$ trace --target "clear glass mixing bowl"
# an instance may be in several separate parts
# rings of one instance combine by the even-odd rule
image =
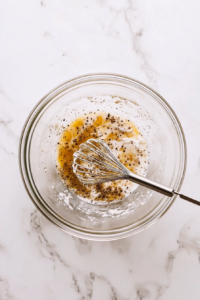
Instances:
[[[169,187],[179,191],[184,177],[186,166],[186,145],[183,131],[179,121],[173,110],[160,95],[145,85],[131,78],[115,74],[90,74],[67,81],[50,92],[37,104],[30,114],[23,128],[20,141],[19,156],[20,168],[23,181],[29,195],[39,210],[51,221],[67,232],[78,237],[93,240],[112,240],[122,238],[137,233],[151,225],[167,211],[174,201],[176,196],[170,198],[140,186],[129,196],[121,202],[97,205],[84,202],[68,190],[61,181],[56,170],[56,146],[63,127],[72,121],[74,117],[82,112],[94,111],[98,109],[123,115],[130,118],[142,132],[148,143],[150,157],[147,177]],[[103,101],[104,95],[110,95],[110,100]]]

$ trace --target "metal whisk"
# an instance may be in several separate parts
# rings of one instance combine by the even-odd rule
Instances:
[[[79,151],[74,153],[73,166],[73,171],[77,176],[80,181],[85,185],[97,184],[117,180],[121,180],[123,179],[132,181],[145,187],[149,188],[167,196],[171,197],[175,194],[181,196],[179,197],[183,199],[198,205],[200,206],[200,202],[186,196],[177,192],[170,188],[133,173],[126,168],[113,154],[110,149],[104,141],[97,139],[89,139],[88,141],[80,145]]]

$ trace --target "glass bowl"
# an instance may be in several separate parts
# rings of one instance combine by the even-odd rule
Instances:
[[[19,161],[22,178],[28,194],[39,210],[52,222],[68,233],[78,237],[93,240],[110,240],[119,239],[137,233],[151,225],[157,220],[168,210],[175,200],[176,196],[170,198],[140,186],[130,195],[122,201],[98,205],[85,202],[69,191],[61,181],[56,169],[56,146],[63,128],[75,118],[78,114],[97,110],[116,113],[131,119],[143,134],[148,143],[150,157],[147,178],[151,179],[179,191],[185,174],[186,164],[186,146],[184,134],[177,116],[165,100],[155,91],[143,84],[131,78],[115,74],[90,74],[69,80],[48,93],[35,107],[30,114],[22,131],[19,150]]]

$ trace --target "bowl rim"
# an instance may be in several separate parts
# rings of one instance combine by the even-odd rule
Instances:
[[[34,117],[34,113],[37,112],[37,115],[55,96],[61,92],[63,87],[68,86],[65,90],[69,89],[70,85],[75,86],[81,83],[100,80],[104,79],[105,81],[113,79],[128,81],[140,86],[144,90],[154,94],[159,98],[164,105],[163,107],[170,116],[169,111],[171,113],[177,123],[182,141],[183,156],[184,160],[182,168],[181,178],[180,178],[178,186],[176,189],[177,193],[182,185],[185,175],[187,164],[187,149],[185,135],[181,124],[175,112],[165,99],[156,91],[147,85],[128,76],[114,73],[89,73],[87,74],[78,76],[68,80],[59,85],[50,91],[44,96],[41,99],[33,108],[29,114],[23,126],[19,142],[19,150],[18,154],[20,172],[24,186],[30,198],[39,211],[50,221],[66,232],[74,236],[90,240],[103,241],[114,240],[124,238],[140,232],[151,226],[166,213],[175,201],[177,195],[175,195],[171,198],[168,199],[163,207],[149,220],[141,224],[135,231],[135,227],[129,229],[125,229],[131,226],[121,227],[122,231],[115,232],[115,230],[111,230],[112,233],[99,232],[93,233],[88,231],[82,230],[75,226],[69,226],[69,224],[61,224],[61,219],[54,213],[52,214],[40,200],[36,201],[35,197],[37,198],[33,190],[30,189],[31,185],[27,183],[29,182],[25,165],[23,165],[27,139],[31,129],[27,127],[30,121],[34,121],[37,116]],[[38,112],[37,111],[42,104],[42,106]]]

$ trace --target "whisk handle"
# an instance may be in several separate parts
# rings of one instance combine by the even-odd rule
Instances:
[[[197,205],[200,206],[200,201],[198,201],[187,196],[182,194],[177,193],[179,192],[174,192],[177,196],[178,194],[180,198],[192,203]]]
[[[150,180],[146,178],[135,174],[130,172],[129,177],[128,179],[132,181],[145,187],[149,188],[162,194],[167,196],[172,197],[174,194],[174,190],[170,188],[155,182]]]
[[[134,182],[151,189],[156,191],[167,196],[171,197],[175,194],[180,196],[179,197],[183,199],[199,206],[200,206],[200,201],[195,200],[189,197],[179,193],[168,187],[167,187],[155,182],[143,177],[130,172],[128,176],[128,179]]]

